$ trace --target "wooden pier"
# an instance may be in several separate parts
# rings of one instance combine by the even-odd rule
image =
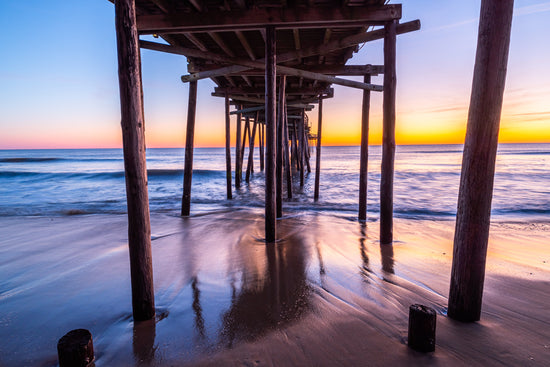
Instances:
[[[284,197],[292,198],[292,169],[299,171],[300,185],[304,186],[304,177],[311,170],[310,141],[316,143],[314,200],[320,196],[322,101],[333,97],[332,84],[363,90],[358,220],[365,221],[367,217],[368,132],[369,132],[370,92],[383,92],[383,151],[380,183],[380,246],[393,243],[393,177],[394,177],[395,127],[396,127],[396,72],[397,35],[421,29],[418,20],[401,23],[401,4],[386,4],[386,0],[301,0],[292,2],[274,0],[110,0],[115,3],[123,136],[128,201],[129,239],[135,319],[154,317],[141,69],[138,47],[187,57],[188,73],[180,78],[190,85],[182,211],[184,217],[191,213],[193,144],[198,81],[208,78],[217,84],[211,95],[225,99],[227,198],[232,199],[233,160],[235,162],[235,188],[241,187],[243,170],[247,184],[255,164],[252,153],[257,139],[260,151],[260,170],[265,170],[265,243],[272,244],[277,238],[277,218],[282,216]],[[475,129],[483,115],[472,97],[467,143],[470,161],[487,154],[488,162],[482,168],[467,162],[473,171],[463,170],[457,231],[481,218],[483,229],[457,237],[456,242],[475,241],[489,230],[486,204],[482,214],[469,212],[474,206],[465,197],[476,191],[468,177],[488,183],[480,194],[485,195],[492,190],[492,177],[483,178],[485,167],[494,164],[495,139],[491,139],[489,153],[475,150],[485,144],[483,132]],[[346,65],[362,43],[383,39],[384,65]],[[500,19],[506,27],[511,9],[495,0],[483,0],[480,29],[498,30]],[[492,82],[493,75],[477,65],[483,63],[479,52],[489,48],[492,39],[479,41],[474,87],[480,89],[475,95],[484,96],[483,85],[489,79],[489,85],[503,89],[503,79]],[[476,252],[462,243],[454,255],[462,258],[453,268],[453,278],[463,284],[459,274],[468,256],[460,251]],[[492,137],[497,130],[501,99],[486,97],[494,111],[491,114]],[[491,65],[501,70],[508,53],[488,51]],[[307,115],[317,104],[319,113],[317,134],[314,135]],[[234,158],[231,157],[231,116],[235,116],[236,143]],[[462,289],[456,293],[460,303],[463,297],[472,297],[479,290]],[[383,85],[371,84],[371,76],[384,74]],[[160,42],[138,40],[139,35],[154,35]],[[250,154],[244,171],[244,147],[248,144]],[[455,307],[449,306],[449,315],[462,313]],[[363,76],[362,82],[345,78],[351,76]],[[496,14],[494,23],[484,12]],[[507,41],[501,46],[507,50]]]

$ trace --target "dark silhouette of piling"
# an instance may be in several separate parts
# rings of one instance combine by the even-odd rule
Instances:
[[[448,316],[459,321],[470,322],[480,320],[490,222],[490,216],[499,127],[506,73],[513,8],[513,0],[482,0],[477,50],[464,151],[459,193],[448,309]]]
[[[412,304],[409,309],[408,346],[415,350],[422,352],[433,352],[435,349],[436,313],[434,309],[429,307],[418,304]]]
[[[77,329],[71,331],[66,334],[59,340],[57,345],[59,364],[60,367],[88,367],[94,360],[94,353],[92,335],[87,329]]]

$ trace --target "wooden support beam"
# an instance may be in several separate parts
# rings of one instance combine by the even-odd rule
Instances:
[[[234,52],[230,49],[222,39],[220,35],[214,32],[208,32],[209,35],[216,43],[227,55],[231,57],[235,57],[235,56]]]
[[[286,76],[279,76],[279,97],[278,101],[277,128],[277,133],[276,176],[277,181],[276,190],[276,195],[277,217],[278,218],[282,217],[282,208],[283,174],[283,138],[284,110],[286,109],[285,104],[285,98]]]
[[[362,32],[357,34],[332,41],[325,45],[318,45],[295,51],[290,51],[277,56],[278,62],[283,63],[294,60],[311,56],[326,54],[338,50],[354,46],[359,44],[384,38],[384,29],[380,29],[364,33]],[[250,69],[257,68],[239,65],[235,62],[224,61],[220,59],[215,61],[231,64],[231,66],[222,67],[218,69],[195,73],[182,76],[182,81],[187,82],[194,79],[210,78],[222,75],[238,73]],[[142,41],[140,44],[143,48],[201,58],[207,58],[196,50],[191,50],[176,46],[170,46],[146,41]],[[397,34],[401,34],[415,31],[420,29],[420,20],[415,20],[397,25]],[[264,61],[262,58],[256,62]]]
[[[381,244],[391,244],[393,241],[393,189],[395,146],[395,111],[396,89],[396,21],[388,23],[385,27],[384,48],[384,63],[385,67],[384,78],[383,109],[383,134],[382,155],[380,197],[380,240]]]
[[[263,94],[265,91],[265,87],[244,87],[214,87],[214,94],[223,94],[227,93],[233,98],[234,95],[238,95]],[[317,95],[330,92],[330,88],[320,87],[316,88],[312,88],[292,89],[286,88],[286,95]]]
[[[255,106],[257,107],[253,107],[241,109],[235,111],[231,111],[230,114],[233,115],[237,115],[252,112],[265,110],[265,106]]]
[[[155,4],[161,11],[165,13],[169,13],[173,11],[173,5],[167,0],[151,0],[151,2]]]
[[[310,7],[306,8],[300,7],[260,8],[242,9],[229,11],[209,10],[208,16],[191,16],[187,13],[154,15],[142,15],[137,18],[138,29],[141,34],[179,33],[191,31],[195,32],[249,30],[259,30],[268,24],[278,29],[306,28],[347,27],[358,27],[366,25],[379,25],[388,21],[401,18],[401,4],[393,4],[393,5],[339,8],[327,7]]]
[[[189,216],[190,214],[191,191],[192,179],[193,156],[194,144],[194,134],[196,110],[197,94],[197,82],[189,83],[189,92],[188,109],[187,122],[186,135],[185,158],[182,203],[181,216]]]
[[[453,319],[468,322],[480,320],[485,272],[486,257],[489,233],[491,205],[500,119],[506,75],[513,7],[513,0],[482,0],[481,6],[476,57],[462,166],[455,233],[448,314]]]
[[[176,46],[172,46],[146,41],[139,41],[142,48],[150,49],[160,51],[176,53],[188,56],[197,57],[227,63],[242,65],[250,68],[265,69],[265,63],[260,61],[254,61],[237,58],[230,58],[219,54]],[[276,71],[283,75],[288,75],[302,77],[309,79],[317,80],[339,85],[362,89],[367,89],[377,91],[382,91],[382,86],[367,84],[351,80],[343,79],[331,76],[285,66],[276,65]],[[184,74],[181,81],[186,82],[193,80],[197,80],[197,78],[191,78]],[[226,73],[222,75],[228,75]]]
[[[247,40],[242,31],[235,31],[235,33],[241,44],[249,56],[251,60],[255,60],[257,58],[256,57],[250,45]]]
[[[276,72],[276,35],[274,26],[266,26],[265,63],[265,101],[266,109],[265,113],[266,133],[266,158],[265,189],[265,231],[267,243],[274,243],[276,239],[276,182],[275,178],[276,152]]]
[[[191,42],[200,50],[203,52],[209,51],[208,50],[208,49],[194,34],[190,33],[184,33],[183,35]]]
[[[368,150],[369,128],[370,93],[370,91],[363,91],[362,108],[361,139],[360,162],[359,185],[359,210],[358,219],[364,222],[367,218],[367,203],[368,181]],[[370,82],[370,75],[364,75],[364,82]]]
[[[229,98],[226,94],[225,101],[225,139],[226,161],[226,173],[227,199],[232,199],[232,173],[231,166],[230,143],[230,123]]]
[[[315,178],[314,195],[314,199],[316,202],[319,198],[320,174],[321,152],[321,148],[322,126],[322,115],[323,99],[319,97],[318,112],[318,127],[317,131],[316,152],[316,165]]]
[[[235,184],[236,188],[240,188],[241,184],[242,176],[242,168],[240,159],[241,153],[241,124],[241,113],[238,112],[236,122],[236,138],[235,161]]]
[[[328,27],[325,31],[324,39],[323,40],[323,44],[326,45],[329,41],[332,34],[332,30],[329,28]],[[325,59],[325,57],[324,55],[320,55],[319,58],[319,64],[323,64]]]
[[[367,74],[374,76],[379,74],[383,74],[384,69],[384,65],[308,65],[306,70],[318,73],[336,76],[363,76]],[[263,70],[253,69],[242,71],[229,75],[250,76],[263,76]],[[214,68],[209,69],[203,67],[196,72],[201,72],[209,70],[214,70]],[[304,66],[296,67],[299,70],[303,70]],[[300,87],[303,85],[299,84],[297,85]],[[303,78],[299,79],[303,82]]]
[[[133,316],[135,321],[149,320],[155,316],[155,311],[149,206],[147,183],[147,174],[145,153],[146,147],[145,141],[140,54],[136,24],[136,15],[135,2],[131,0],[120,0],[115,2],[115,18],[118,60],[118,71],[120,94],[121,117],[128,217],[128,240],[130,259]]]
[[[188,1],[198,12],[202,12],[203,11],[202,2],[199,0],[188,0]]]

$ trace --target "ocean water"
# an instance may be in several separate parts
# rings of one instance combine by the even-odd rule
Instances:
[[[122,149],[79,149],[75,150],[0,150],[0,216],[51,216],[108,213],[124,213],[126,209],[125,187]],[[394,216],[415,219],[455,219],[462,155],[462,145],[425,145],[420,146],[398,146],[396,151],[394,189]],[[546,220],[550,218],[550,144],[501,144],[498,151],[492,214],[493,219],[512,220]],[[314,170],[306,176],[304,188],[299,186],[299,175],[295,172],[293,183],[294,199],[284,201],[284,211],[289,212],[313,211],[334,212],[353,217],[358,208],[359,147],[322,147],[320,198],[319,202],[313,202]],[[254,172],[248,185],[244,182],[239,190],[233,189],[233,200],[226,200],[225,148],[197,148],[194,152],[194,167],[192,191],[192,214],[201,214],[220,209],[263,206],[264,188],[264,173],[259,170],[259,154],[256,148]],[[158,212],[178,215],[181,206],[184,149],[147,149],[150,206],[152,214]],[[378,219],[381,146],[371,146],[369,151],[368,210],[369,221]],[[311,161],[313,170],[316,152],[312,149]]]

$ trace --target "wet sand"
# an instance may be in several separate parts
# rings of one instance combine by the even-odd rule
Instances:
[[[396,220],[394,246],[378,244],[378,222],[359,224],[353,218],[325,213],[307,213],[288,216],[279,221],[280,242],[267,248],[262,241],[263,223],[261,211],[245,210],[197,216],[185,219],[161,215],[152,216],[154,274],[157,316],[155,322],[135,323],[132,319],[125,215],[100,215],[44,218],[0,217],[2,232],[0,243],[0,366],[56,366],[56,341],[71,329],[86,328],[93,332],[97,366],[415,366],[436,366],[549,365],[550,354],[550,223],[493,223],[491,234],[482,317],[481,322],[466,325],[445,317],[452,253],[453,221]],[[420,303],[434,307],[438,311],[436,352],[426,354],[414,352],[406,346],[409,304]]]

